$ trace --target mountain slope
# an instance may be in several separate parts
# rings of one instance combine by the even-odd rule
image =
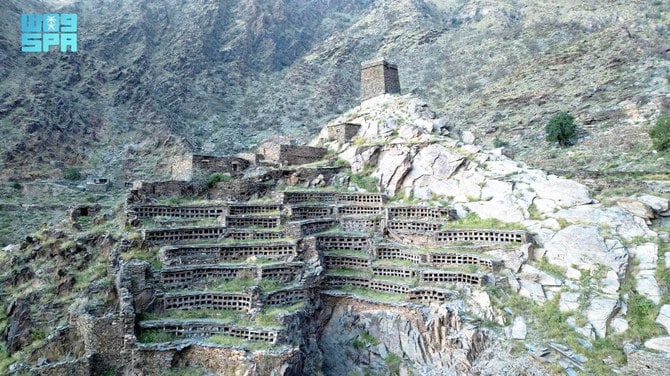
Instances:
[[[225,154],[245,149],[248,145],[279,135],[305,140],[314,135],[323,123],[358,102],[359,62],[382,54],[399,65],[403,91],[417,93],[439,112],[448,114],[451,126],[472,131],[488,140],[495,138],[508,142],[518,157],[540,167],[597,169],[652,170],[665,168],[650,149],[646,130],[656,117],[669,109],[670,46],[667,42],[670,5],[663,2],[590,1],[559,0],[549,4],[539,1],[396,0],[242,1],[237,2],[157,0],[108,2],[100,0],[44,3],[3,0],[0,30],[0,126],[6,136],[0,143],[4,179],[60,175],[49,163],[55,160],[82,167],[86,172],[113,175],[120,179],[168,177],[171,160],[191,151]],[[76,12],[80,19],[79,53],[20,54],[17,25],[21,12]],[[560,151],[543,141],[543,126],[551,115],[562,110],[572,112],[581,126],[581,140],[570,152]],[[610,153],[621,157],[614,163],[601,157]]]

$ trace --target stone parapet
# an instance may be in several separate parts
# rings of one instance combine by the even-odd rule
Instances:
[[[244,327],[216,320],[204,319],[198,319],[196,320],[154,320],[142,321],[138,324],[141,330],[148,330],[155,329],[167,333],[171,333],[179,337],[187,338],[212,336],[217,335],[224,335],[239,338],[250,341],[257,341],[275,344],[280,337],[280,330],[266,330],[258,328]]]
[[[261,243],[256,242],[252,243],[212,244],[172,246],[162,246],[157,254],[164,266],[215,264],[223,262],[242,261],[252,257],[257,257],[274,260],[291,261],[297,257],[297,245],[293,242],[277,242]]]
[[[326,268],[331,269],[350,269],[365,270],[369,270],[372,261],[368,258],[354,256],[338,255],[334,255],[324,254],[324,261]]]
[[[305,220],[288,222],[286,226],[286,231],[287,235],[296,238],[300,238],[327,231],[337,226],[338,222],[332,218],[324,218],[322,219],[309,219]]]
[[[196,227],[191,227],[147,229],[142,229],[142,237],[145,242],[156,244],[192,242],[196,241],[214,241],[227,239],[236,240],[269,240],[280,239],[284,237],[285,233],[279,230],[256,230],[232,229],[221,226],[208,226]]]
[[[390,206],[386,208],[388,219],[411,218],[415,219],[420,218],[434,219],[453,220],[457,217],[455,210],[442,207],[412,206]]]
[[[369,252],[372,245],[371,239],[366,236],[331,235],[319,235],[317,238],[317,249],[322,250],[329,250],[344,249],[349,250]]]
[[[177,310],[200,309],[229,310],[248,311],[252,306],[252,296],[248,294],[215,292],[213,291],[188,291],[190,292],[167,293],[157,299],[157,308],[160,310]]]
[[[183,289],[192,287],[196,283],[201,283],[210,280],[214,282],[234,279],[242,276],[258,280],[267,279],[271,279],[286,282],[299,278],[304,267],[302,262],[264,265],[194,265],[164,268],[161,271],[161,282],[164,289]]]
[[[138,218],[142,219],[146,218],[163,217],[194,218],[216,218],[220,216],[224,216],[228,214],[228,206],[224,205],[189,206],[153,205],[133,205],[128,208],[128,212],[133,212]]]

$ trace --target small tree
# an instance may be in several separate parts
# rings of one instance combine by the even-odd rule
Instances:
[[[213,173],[209,176],[208,185],[209,188],[213,188],[217,184],[220,182],[229,182],[232,178],[230,174],[226,173],[221,173],[215,172],[217,173]]]
[[[74,167],[67,167],[63,169],[63,178],[67,180],[75,181],[77,180],[81,180],[81,174],[78,168]]]
[[[649,130],[649,134],[652,140],[654,149],[661,151],[661,150],[670,149],[670,116],[661,116],[657,121],[653,127]]]
[[[560,112],[560,113],[551,118],[545,128],[546,136],[546,140],[550,142],[558,142],[561,147],[567,146],[576,138],[577,132],[577,127],[574,121],[574,117],[566,112]]]

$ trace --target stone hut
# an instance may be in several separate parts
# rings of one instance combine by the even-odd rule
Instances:
[[[103,193],[107,191],[109,187],[110,183],[109,179],[105,178],[93,177],[87,177],[85,185],[86,192],[99,193]]]
[[[227,173],[233,176],[240,176],[249,167],[250,163],[248,160],[237,157],[222,157],[206,155],[192,154],[192,169],[195,171],[200,171],[209,174],[217,172],[223,173]]]
[[[386,62],[383,58],[374,60],[366,61],[361,64],[361,102],[383,94],[400,94],[400,86],[397,65]]]
[[[267,143],[258,148],[260,152],[266,161],[268,161],[285,165],[298,165],[311,163],[321,160],[327,152],[325,148],[296,145],[277,144],[273,143]]]
[[[342,144],[350,141],[358,132],[361,127],[361,124],[349,123],[341,123],[329,125],[327,130],[329,139],[336,141]]]

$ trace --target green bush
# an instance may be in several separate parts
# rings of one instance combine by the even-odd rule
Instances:
[[[64,179],[73,181],[77,180],[81,180],[81,175],[79,169],[75,167],[65,167],[63,171],[63,177]]]
[[[493,141],[493,146],[496,148],[505,147],[509,145],[509,144],[507,141],[500,139],[497,135]]]
[[[570,145],[577,135],[577,127],[574,121],[574,117],[566,112],[561,112],[550,119],[545,128],[546,136],[546,140],[550,142],[558,142],[560,147],[564,147]]]
[[[657,150],[663,150],[670,149],[670,116],[661,116],[657,121],[653,127],[649,130],[649,134],[652,140],[653,144],[653,148]]]
[[[209,188],[210,188],[214,187],[217,183],[222,182],[229,182],[232,178],[230,174],[226,173],[214,173],[212,174],[211,174],[208,180],[208,184]]]

